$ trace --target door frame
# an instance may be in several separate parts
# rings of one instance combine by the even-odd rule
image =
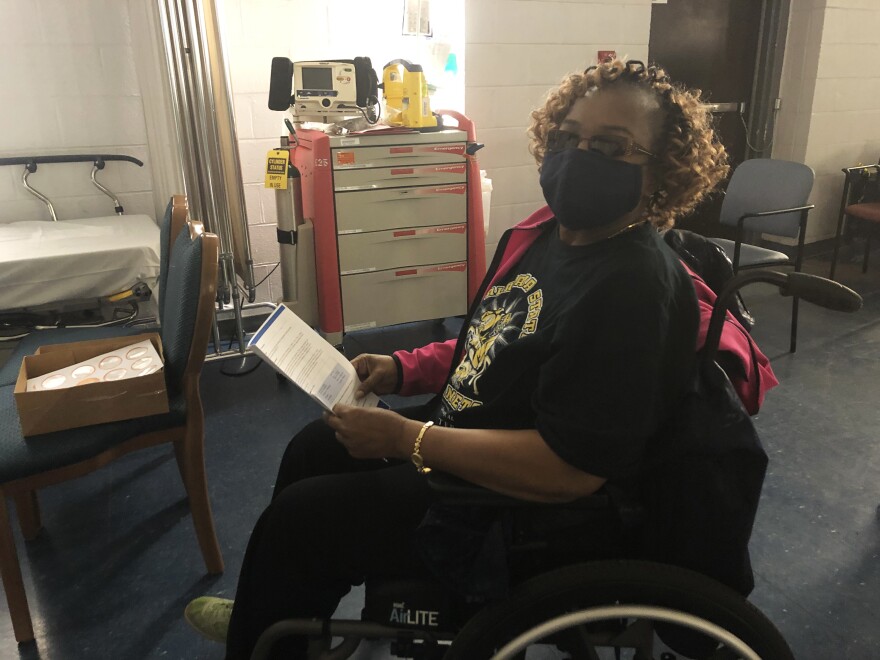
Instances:
[[[756,56],[753,82],[751,107],[747,109],[747,142],[745,158],[767,158],[771,155],[777,119],[781,101],[779,93],[780,89],[788,26],[791,0],[763,0],[763,4]]]

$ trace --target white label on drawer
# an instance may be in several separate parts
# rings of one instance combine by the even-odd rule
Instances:
[[[422,267],[421,272],[425,273],[430,272],[445,272],[447,271],[462,272],[466,271],[467,265],[463,262],[461,263],[448,264],[439,266],[423,268]]]
[[[362,233],[364,231],[361,229],[350,229],[346,230],[340,230],[338,231],[338,235],[352,234]]]
[[[376,184],[364,184],[366,185],[342,186],[337,186],[336,189],[337,192],[348,191],[371,190],[379,189],[379,186]]]
[[[360,138],[340,138],[340,146],[354,146],[360,144]]]
[[[376,271],[376,267],[367,267],[369,268],[356,269],[341,271],[339,275],[349,275],[363,273],[372,272]]]
[[[378,324],[374,321],[369,322],[361,323],[358,324],[346,325],[344,327],[344,331],[348,332],[366,329],[375,328]]]

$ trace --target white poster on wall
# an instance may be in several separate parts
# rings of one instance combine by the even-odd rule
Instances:
[[[430,0],[404,0],[404,6],[403,27],[402,34],[408,36],[431,36],[430,13]]]

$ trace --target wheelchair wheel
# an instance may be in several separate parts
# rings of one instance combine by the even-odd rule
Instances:
[[[664,647],[681,657],[703,659],[761,658],[765,660],[794,660],[791,651],[781,634],[763,614],[736,592],[702,575],[672,566],[638,561],[603,561],[571,566],[537,576],[516,587],[507,599],[484,608],[462,628],[445,656],[445,660],[469,660],[492,657],[513,640],[498,659],[552,657],[599,659],[604,657],[649,660]],[[554,647],[564,655],[547,656],[541,648]]]

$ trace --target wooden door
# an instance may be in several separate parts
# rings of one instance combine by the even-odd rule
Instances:
[[[743,161],[748,154],[744,121],[746,115],[740,114],[740,106],[747,113],[751,106],[763,0],[670,0],[653,4],[649,46],[649,61],[664,67],[672,79],[701,90],[707,102],[721,105],[715,114],[717,131],[729,154],[732,168]],[[731,228],[719,226],[718,219],[722,196],[715,195],[676,225],[705,235],[732,238]]]

